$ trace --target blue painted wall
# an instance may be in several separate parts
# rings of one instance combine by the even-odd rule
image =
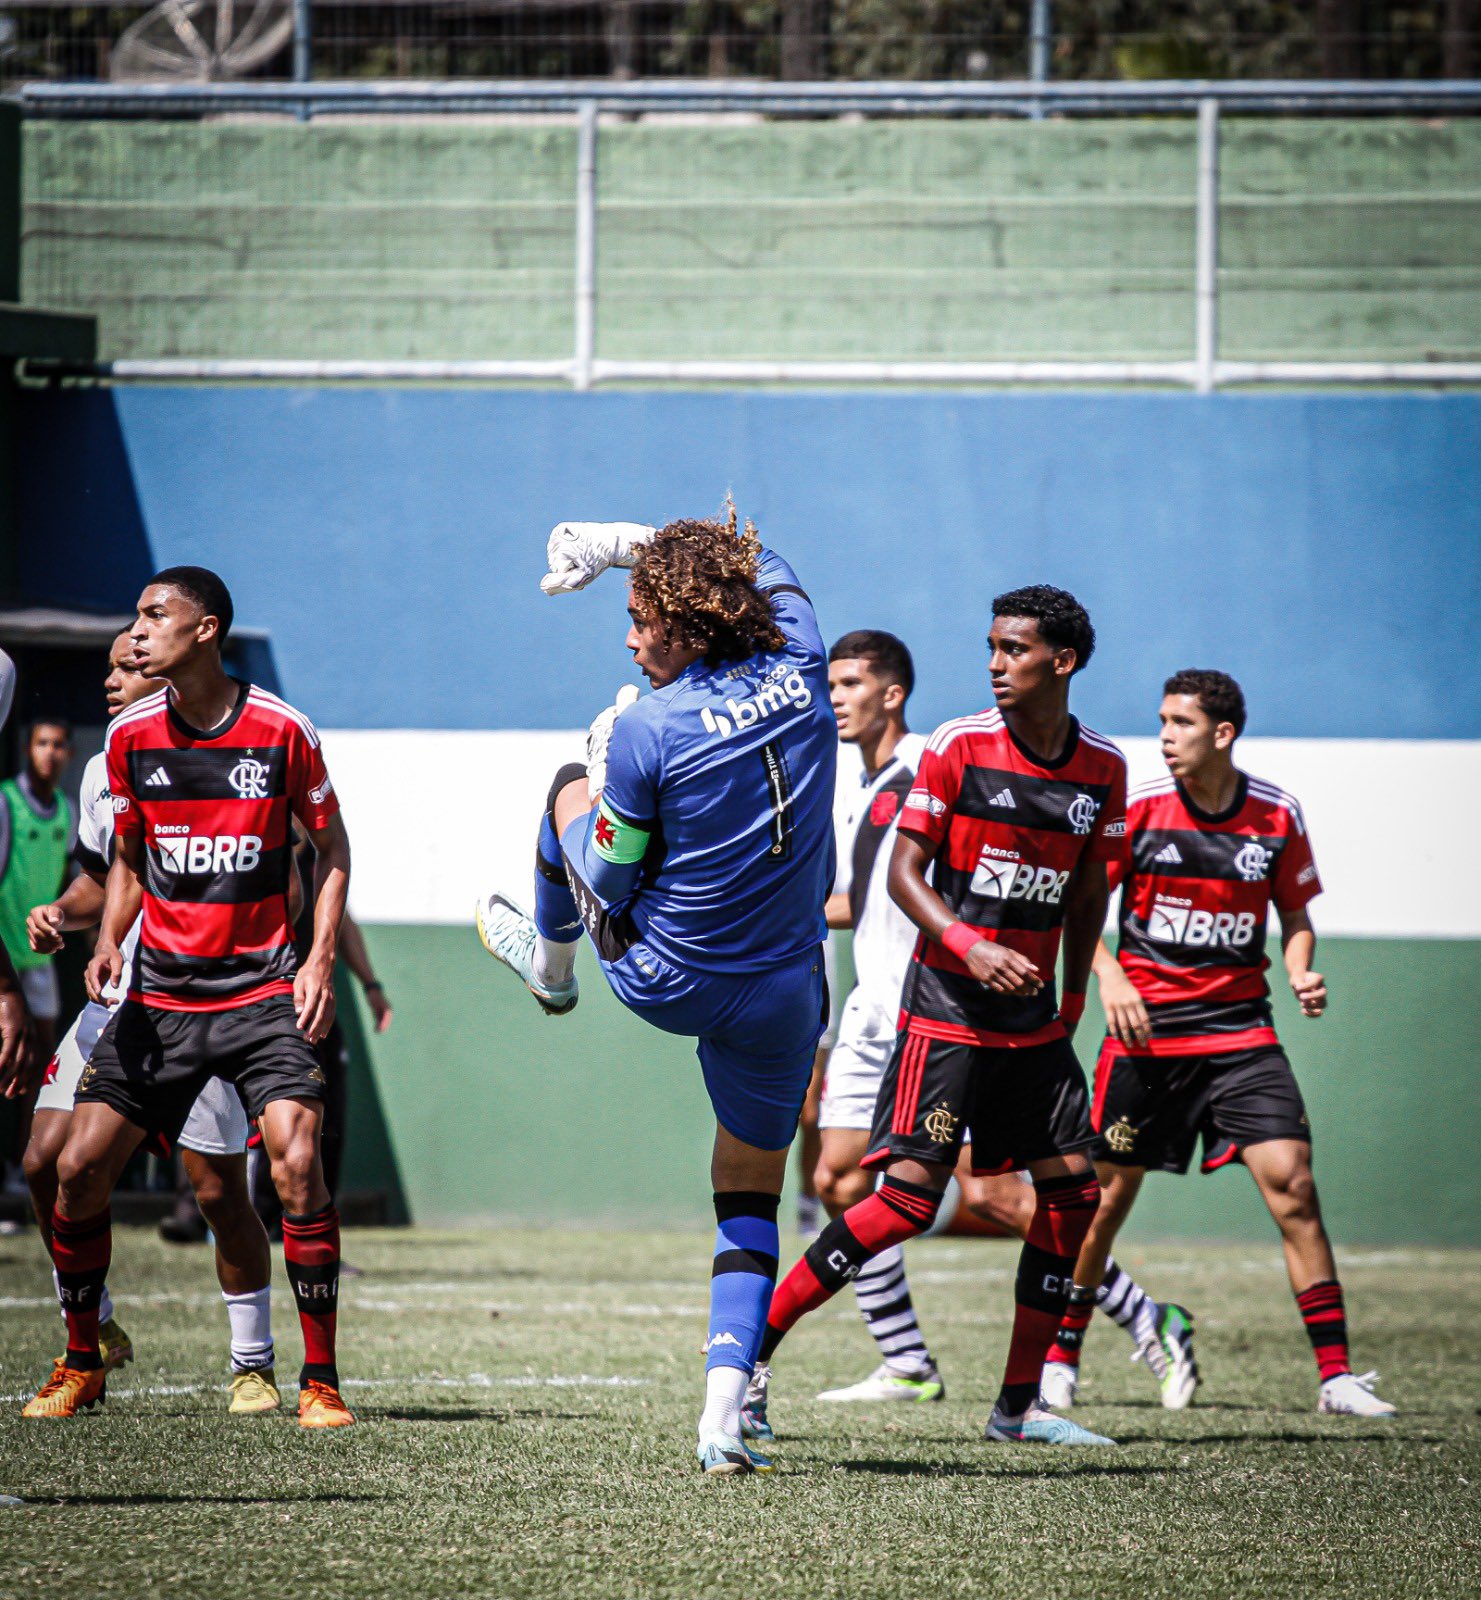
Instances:
[[[622,585],[557,602],[539,595],[545,534],[559,517],[665,519],[714,509],[728,487],[810,586],[829,634],[868,624],[900,632],[916,651],[922,684],[914,719],[924,727],[986,699],[982,643],[995,591],[1040,580],[1074,589],[1098,621],[1101,648],[1078,688],[1081,714],[1109,732],[1148,731],[1162,677],[1180,665],[1221,665],[1245,682],[1256,734],[1297,736],[1481,737],[1481,657],[1469,640],[1481,593],[1481,396],[732,393],[728,394],[164,388],[27,395],[21,445],[22,586],[34,600],[123,608],[154,565],[190,560],[218,568],[232,585],[241,621],[270,629],[282,689],[326,727],[567,727],[584,722],[624,671]]]

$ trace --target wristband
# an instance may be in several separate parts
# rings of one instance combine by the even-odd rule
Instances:
[[[1061,998],[1059,1008],[1059,1019],[1068,1026],[1074,1026],[1080,1021],[1085,1007],[1086,997],[1084,992],[1066,992]]]
[[[941,943],[960,959],[965,960],[967,951],[984,937],[979,931],[960,921],[955,921],[948,925],[941,934]]]
[[[363,991],[367,993],[373,990],[384,990],[383,984],[377,980],[372,980],[362,985]]]

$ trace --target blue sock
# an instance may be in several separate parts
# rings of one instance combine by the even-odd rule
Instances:
[[[563,855],[550,816],[542,815],[536,861],[534,919],[539,935],[555,943],[573,943],[580,939],[582,924],[566,874]]]
[[[709,1334],[706,1346],[706,1370],[727,1365],[750,1372],[756,1362],[777,1273],[779,1247],[778,1196],[740,1191],[714,1194],[717,1229],[712,1274]]]

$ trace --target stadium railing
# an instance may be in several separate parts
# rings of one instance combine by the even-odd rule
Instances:
[[[1390,298],[1406,271],[1424,270],[1439,296],[1431,324],[1445,334],[1407,357],[1273,356],[1248,336],[1232,356],[1221,339],[1221,313],[1239,271],[1221,257],[1221,226],[1233,208],[1277,205],[1285,196],[1261,197],[1258,156],[1233,195],[1220,178],[1226,130],[1265,126],[1258,119],[1342,119],[1345,131],[1395,120],[1450,116],[1474,138],[1481,82],[809,82],[657,81],[350,82],[199,84],[33,83],[18,92],[30,120],[140,121],[293,119],[298,122],[480,118],[576,124],[570,186],[569,346],[564,353],[529,358],[127,355],[94,364],[88,374],[114,380],[554,381],[585,390],[605,383],[832,384],[1127,384],[1210,390],[1245,385],[1481,384],[1481,269],[1463,243],[1481,203],[1481,166],[1470,143],[1448,154],[1447,176],[1432,192],[1364,191],[1355,197],[1369,207],[1388,205],[1384,242],[1367,246],[1356,224],[1358,273],[1387,272]],[[950,347],[974,342],[970,329],[954,339],[955,319],[997,281],[973,272],[982,263],[919,262],[916,278],[854,286],[858,303],[887,290],[920,317],[941,356],[859,359],[826,353],[830,278],[855,272],[872,227],[894,240],[910,235],[909,163],[897,163],[898,190],[851,214],[828,261],[796,244],[790,270],[808,273],[808,295],[789,302],[790,344],[826,352],[796,356],[679,355],[686,346],[724,343],[707,332],[741,304],[749,266],[716,288],[713,274],[690,297],[704,323],[663,316],[619,353],[604,353],[599,244],[610,237],[622,264],[608,303],[637,302],[644,292],[639,231],[668,206],[698,203],[675,188],[673,172],[646,188],[627,151],[638,123],[656,139],[699,118],[723,125],[929,122],[934,129],[1022,118],[1042,130],[1088,118],[1136,121],[1164,139],[1171,124],[1193,138],[1192,191],[1140,196],[1151,212],[1191,214],[1191,228],[1169,227],[1107,289],[1100,311],[1093,297],[1074,308],[1084,323],[1127,316],[1140,277],[1157,295],[1148,355],[1122,358],[958,357]],[[1412,264],[1393,240],[1415,205],[1445,206],[1460,223],[1444,250],[1420,249]],[[1302,261],[1288,223],[1279,244],[1286,295],[1313,294],[1312,277],[1340,278],[1327,292],[1338,297],[1353,285],[1322,260]],[[1040,284],[1055,277],[1055,238],[1073,233],[1075,195],[1057,194],[1031,264]],[[1017,193],[976,198],[961,226],[984,229],[984,210],[1023,208],[1045,197]],[[940,206],[971,202],[979,170],[970,151],[958,158],[960,185]],[[604,195],[600,155],[609,136],[615,140],[617,192]],[[759,179],[752,195],[736,190],[736,206],[783,204]],[[724,211],[738,167],[702,203]],[[779,252],[768,267],[784,296],[789,261]],[[1093,237],[1077,241],[1089,268],[1101,247]],[[1349,196],[1303,197],[1314,213]],[[775,343],[768,332],[745,340],[748,351]],[[1376,306],[1358,315],[1378,324],[1386,313]],[[784,199],[796,212],[811,203],[806,195]],[[999,327],[984,343],[1013,341]],[[1319,169],[1324,136],[1308,160]],[[881,224],[878,206],[896,207]]]

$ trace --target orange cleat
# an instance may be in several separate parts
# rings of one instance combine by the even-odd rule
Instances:
[[[307,1428],[329,1428],[353,1425],[357,1420],[344,1402],[337,1387],[311,1378],[300,1389],[298,1419],[300,1426]]]
[[[81,1370],[68,1367],[64,1358],[57,1358],[52,1374],[35,1396],[23,1409],[22,1416],[34,1418],[67,1418],[105,1402],[106,1373],[103,1369]]]

